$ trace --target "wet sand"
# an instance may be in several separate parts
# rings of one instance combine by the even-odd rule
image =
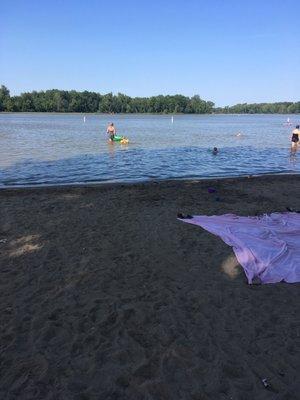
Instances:
[[[267,177],[201,181],[171,181],[140,184],[7,190],[0,191],[0,320],[0,399],[86,400],[113,399],[193,400],[220,399],[249,400],[272,399],[299,399],[299,325],[300,284],[248,285],[244,273],[234,258],[232,250],[220,239],[198,227],[182,223],[176,219],[177,212],[208,215],[230,213],[242,215],[256,215],[277,211],[286,211],[286,206],[300,210],[300,176],[274,176]],[[217,189],[217,194],[210,194],[207,189],[212,186]]]

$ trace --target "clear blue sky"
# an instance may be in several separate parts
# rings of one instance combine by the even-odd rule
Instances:
[[[199,94],[202,98],[213,101],[218,105],[234,104],[239,102],[300,101],[300,0],[204,0],[154,0],[150,1],[124,0],[105,1],[99,0],[11,0],[3,1],[0,7],[1,18],[0,27],[0,83],[5,84],[13,94],[34,90],[43,90],[53,88],[97,91],[101,93],[120,92],[133,96],[144,96],[180,93],[186,95]]]

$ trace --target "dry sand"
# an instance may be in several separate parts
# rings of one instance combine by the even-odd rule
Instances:
[[[107,185],[95,187],[23,189],[1,191],[0,267],[0,399],[94,400],[131,399],[175,400],[184,399],[202,400],[211,399],[257,400],[262,399],[299,399],[299,325],[299,284],[248,285],[243,271],[237,264],[231,249],[218,238],[198,227],[182,223],[176,219],[177,212],[212,215],[231,212],[241,215],[253,215],[284,210],[287,206],[300,209],[300,176],[274,176],[213,181],[176,181],[130,185]],[[207,193],[209,185],[218,189],[217,195]]]

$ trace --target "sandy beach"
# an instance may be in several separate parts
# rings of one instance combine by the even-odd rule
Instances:
[[[59,187],[0,190],[0,320],[0,399],[7,400],[115,400],[138,399],[157,400],[223,400],[297,399],[300,393],[299,320],[300,284],[248,285],[243,271],[234,258],[232,249],[219,238],[198,227],[189,225],[177,220],[177,213],[216,215],[230,213],[241,215],[257,215],[294,208],[300,211],[300,174],[236,179],[152,182],[128,185],[122,184],[85,187]],[[210,186],[216,189],[216,193],[207,193]]]

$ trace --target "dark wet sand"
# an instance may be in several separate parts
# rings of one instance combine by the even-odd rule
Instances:
[[[244,273],[236,263],[231,248],[216,237],[198,227],[182,223],[176,219],[177,212],[211,215],[229,213],[252,215],[285,210],[287,206],[300,209],[300,176],[275,176],[214,181],[176,181],[130,185],[107,185],[95,187],[25,189],[0,191],[0,320],[0,399],[57,400],[142,399],[191,400],[220,399],[249,400],[272,399],[299,399],[299,342],[300,338],[299,315],[299,284],[247,285]],[[207,193],[209,185],[217,189],[217,195]],[[267,379],[268,388],[264,387],[262,379]]]

